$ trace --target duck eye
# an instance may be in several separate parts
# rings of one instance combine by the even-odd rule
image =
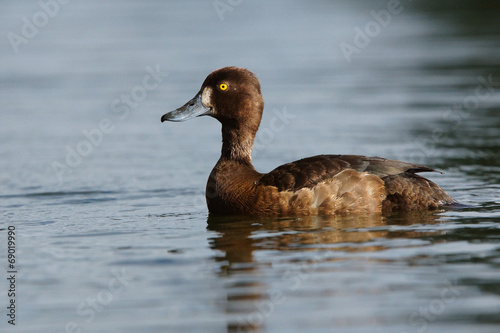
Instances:
[[[228,86],[227,84],[223,83],[219,85],[219,89],[223,91],[227,90]]]

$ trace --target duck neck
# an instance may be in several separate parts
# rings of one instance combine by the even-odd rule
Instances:
[[[237,125],[238,124],[224,124],[222,127],[222,145],[221,158],[227,159],[251,165],[251,154],[255,136],[255,132]]]

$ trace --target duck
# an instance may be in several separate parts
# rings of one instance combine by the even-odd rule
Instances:
[[[163,115],[161,121],[179,122],[202,116],[211,116],[222,124],[222,154],[208,177],[205,194],[209,215],[229,215],[270,217],[329,216],[357,214],[387,213],[405,211],[434,210],[453,205],[457,202],[435,183],[419,175],[420,172],[437,172],[431,167],[395,160],[357,155],[321,155],[305,158],[279,166],[268,173],[260,173],[253,167],[251,156],[254,140],[260,124],[264,106],[260,83],[256,75],[248,69],[231,66],[217,69],[207,76],[197,94],[183,106]]]

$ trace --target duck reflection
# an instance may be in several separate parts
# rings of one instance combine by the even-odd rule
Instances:
[[[385,216],[379,214],[338,218],[332,217],[268,218],[230,217],[219,217],[209,216],[207,229],[216,233],[209,241],[211,248],[217,252],[215,260],[221,263],[219,274],[226,279],[227,302],[224,309],[228,317],[228,332],[257,332],[261,330],[267,318],[273,314],[277,306],[286,300],[286,292],[295,290],[300,283],[300,274],[309,274],[323,263],[345,260],[345,256],[334,254],[338,253],[378,251],[386,249],[385,242],[376,240],[399,238],[406,239],[419,238],[437,234],[441,231],[422,232],[408,226],[416,224],[435,224],[441,221],[442,215],[435,212],[416,213]],[[296,259],[284,259],[287,267],[284,271],[271,268],[276,264],[283,264],[268,261],[266,255],[268,251],[308,252],[303,256],[292,256]],[[273,289],[272,284],[278,278],[283,290]]]

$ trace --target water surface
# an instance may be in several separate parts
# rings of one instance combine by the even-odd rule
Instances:
[[[17,327],[9,326],[3,309],[0,330],[30,332],[473,332],[498,332],[500,309],[500,204],[499,200],[500,104],[500,30],[497,2],[447,1],[404,1],[377,31],[373,14],[389,10],[387,1],[233,2],[229,10],[219,14],[211,1],[170,2],[148,1],[74,1],[64,5],[16,49],[8,39],[9,31],[23,37],[23,18],[44,20],[37,0],[1,4],[0,117],[0,197],[2,238],[0,256],[5,277],[7,270],[7,226],[15,226],[17,237]],[[205,76],[214,69],[229,65],[246,66],[261,78],[266,107],[253,156],[255,167],[263,173],[292,160],[323,153],[361,154],[394,158],[428,165],[445,173],[428,175],[468,208],[425,213],[343,218],[209,219],[204,199],[205,182],[220,153],[220,126],[214,119],[200,118],[184,123],[160,123],[161,115],[185,103],[197,92]],[[364,32],[372,24],[369,41],[356,47],[357,28]],[[6,278],[0,282],[2,309],[8,305]],[[343,42],[359,49],[347,59],[340,48]]]

